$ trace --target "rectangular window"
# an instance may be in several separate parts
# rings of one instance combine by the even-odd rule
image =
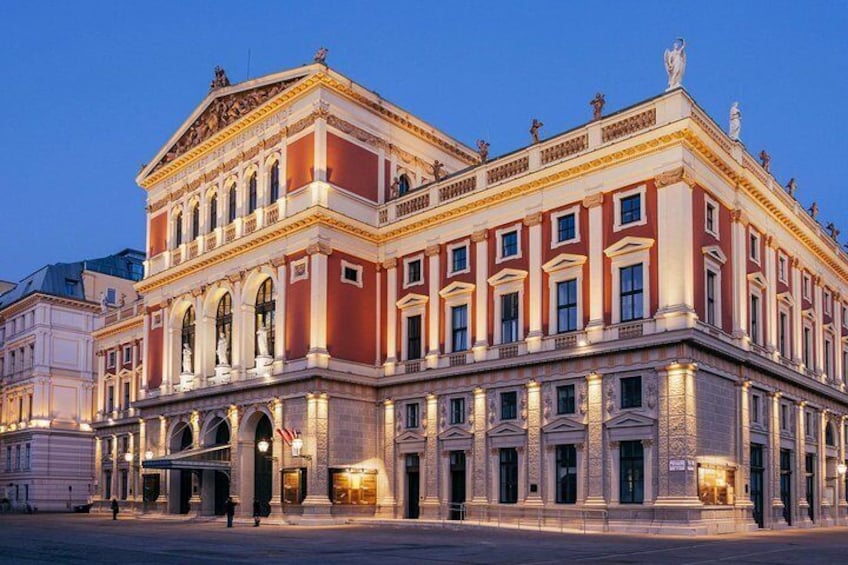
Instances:
[[[131,382],[127,381],[122,384],[123,388],[122,391],[123,395],[122,410],[128,410],[130,406],[131,386]]]
[[[620,504],[642,504],[644,497],[644,453],[641,441],[622,441],[619,446],[620,450]]]
[[[716,223],[716,206],[708,201],[706,204],[706,210],[705,225],[706,231],[712,234],[717,234]]]
[[[15,457],[14,470],[20,470],[21,466],[21,449],[20,445],[16,445],[15,448]]]
[[[518,456],[516,448],[500,448],[499,453],[500,469],[499,502],[509,504],[517,503],[518,499]]]
[[[132,347],[130,346],[125,346],[122,351],[123,353],[123,364],[127,365],[131,363],[132,361]]]
[[[717,276],[715,272],[708,270],[706,276],[706,320],[709,325],[716,325],[717,316],[716,307],[716,292]]]
[[[828,377],[832,377],[832,341],[827,338],[824,342],[824,372]]]
[[[638,264],[620,268],[620,320],[624,322],[641,319],[643,318],[643,279],[642,264]]]
[[[501,343],[510,343],[518,340],[519,298],[519,292],[512,293],[501,295]]]
[[[517,231],[511,231],[501,235],[501,257],[504,258],[510,257],[518,255],[518,235]]]
[[[642,396],[641,377],[639,376],[633,377],[623,378],[620,380],[621,392],[621,409],[642,407]]]
[[[116,351],[112,350],[110,350],[107,354],[107,367],[112,368],[116,367]]]
[[[115,404],[114,385],[110,385],[107,387],[106,412],[113,412]]]
[[[641,194],[636,194],[620,199],[620,224],[624,225],[640,221],[641,219]]]
[[[421,358],[421,315],[407,317],[407,360],[415,360]]]
[[[803,349],[802,360],[806,368],[809,369],[811,368],[812,340],[812,336],[811,327],[805,326],[803,330]]]
[[[453,248],[451,252],[451,272],[454,273],[464,271],[467,269],[468,265],[467,259],[468,249],[466,246]]]
[[[422,263],[420,259],[415,259],[407,263],[407,271],[406,275],[407,279],[407,285],[421,282],[422,278]]]
[[[788,406],[785,404],[780,404],[780,426],[782,431],[788,431]]]
[[[816,462],[814,454],[806,454],[805,459],[805,482],[806,498],[808,505],[808,516],[811,521],[815,521],[815,496],[816,492],[815,481],[815,468]]]
[[[804,274],[802,278],[802,286],[803,298],[809,300],[811,299],[811,280],[810,275]]]
[[[128,470],[124,469],[120,471],[120,496],[121,500],[127,500],[128,496]]]
[[[779,352],[782,357],[788,357],[787,342],[788,317],[786,312],[781,311],[779,314],[778,329],[778,348]]]
[[[779,253],[778,258],[778,275],[779,281],[786,283],[787,281],[787,257]]]
[[[750,300],[750,334],[751,340],[758,345],[760,342],[759,317],[760,319],[759,304],[759,297],[755,295],[751,295]]]
[[[560,333],[573,331],[577,330],[577,279],[573,279],[557,283],[557,331]]]
[[[576,447],[573,445],[560,445],[556,446],[556,502],[562,504],[572,504],[576,503],[577,485],[577,466]]]
[[[831,315],[832,309],[832,299],[830,291],[824,291],[823,296],[823,301],[824,311],[826,315]]]
[[[24,461],[24,469],[29,471],[31,463],[31,443],[25,444]]]
[[[7,446],[6,448],[5,469],[6,473],[11,471],[12,459],[12,450],[11,446]]]
[[[804,416],[805,435],[809,438],[813,438],[814,434],[812,418],[813,414],[809,411],[805,411]]]
[[[761,398],[758,394],[753,394],[751,400],[751,420],[756,423],[761,423],[761,417],[760,413],[761,409]]]
[[[461,397],[450,399],[450,425],[457,425],[465,423],[465,399]]]
[[[466,351],[468,347],[468,339],[467,305],[460,305],[451,308],[452,338],[452,352]]]
[[[517,391],[509,391],[507,392],[502,392],[500,396],[501,400],[501,420],[511,420],[517,418]]]
[[[735,470],[722,467],[702,464],[698,466],[698,489],[699,497],[702,503],[708,505],[730,505],[734,504],[733,486],[735,482]]]
[[[571,213],[557,218],[557,241],[560,242],[570,241],[576,238],[575,213]]]
[[[410,403],[406,405],[406,428],[418,428],[419,424],[419,403]]]
[[[751,232],[749,235],[749,256],[752,261],[759,263],[759,243],[760,239],[758,234]]]
[[[349,267],[345,266],[343,270],[343,276],[346,281],[354,283],[359,283],[359,270],[353,267]]]
[[[112,472],[108,470],[104,472],[104,498],[108,500],[112,498]]]
[[[556,389],[557,399],[557,414],[571,414],[575,413],[575,385],[571,384],[557,387]]]

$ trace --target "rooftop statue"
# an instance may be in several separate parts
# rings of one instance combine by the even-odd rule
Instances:
[[[809,208],[808,211],[810,215],[813,219],[817,218],[819,212],[819,208],[816,202],[813,202]]]
[[[797,183],[794,177],[788,181],[788,182],[786,186],[787,191],[790,196],[794,197],[797,189]]]
[[[539,132],[541,128],[545,125],[535,117],[532,121],[531,127],[529,131],[532,137],[532,141],[534,144],[539,143],[540,139]]]
[[[220,66],[216,66],[214,70],[214,78],[210,84],[210,89],[215,89],[230,86],[230,82],[228,78],[224,69]]]
[[[323,64],[321,65],[326,65],[326,58],[329,50],[324,47],[320,47],[316,52],[313,59],[314,63]]]
[[[770,172],[770,166],[771,156],[764,150],[762,150],[759,155],[760,160],[763,168],[766,172]]]
[[[840,232],[840,231],[835,225],[832,221],[825,227],[828,231],[830,236],[835,240],[837,240],[839,236]]]
[[[432,165],[432,169],[434,177],[434,179],[436,182],[440,181],[443,175],[443,170],[444,166],[437,158]]]
[[[593,108],[593,120],[597,120],[602,117],[602,113],[605,103],[605,97],[603,93],[597,92],[595,96],[589,103]]]
[[[486,163],[488,160],[488,153],[490,144],[482,139],[477,139],[477,145],[478,153],[480,157],[482,163]]]
[[[666,69],[668,76],[668,91],[681,86],[686,66],[685,40],[679,37],[673,44],[672,49],[667,49],[664,53],[664,60]]]
[[[734,140],[739,140],[741,133],[741,113],[738,102],[734,102],[731,107],[729,117],[729,137]]]

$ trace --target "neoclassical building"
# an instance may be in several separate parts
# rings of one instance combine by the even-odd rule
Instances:
[[[148,196],[147,258],[140,321],[144,366],[127,430],[127,462],[140,462],[146,509],[177,513],[219,514],[228,495],[249,513],[256,498],[274,516],[335,515],[542,521],[547,525],[671,532],[718,532],[845,523],[845,446],[848,259],[838,243],[736,140],[730,139],[681,87],[491,160],[321,63],[232,85],[219,70],[210,92],[136,178]],[[116,480],[101,469],[101,497]],[[121,465],[115,448],[109,465]]]
[[[97,491],[93,468],[92,429],[97,375],[93,367],[92,331],[99,311],[113,309],[136,296],[132,285],[142,277],[144,253],[128,249],[106,257],[78,262],[47,265],[26,277],[0,296],[0,496],[14,508],[34,507],[43,511],[62,511],[87,502]]]

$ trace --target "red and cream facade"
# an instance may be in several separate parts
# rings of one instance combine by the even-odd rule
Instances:
[[[148,193],[148,259],[141,291],[144,369],[133,414],[141,423],[137,455],[150,451],[156,469],[166,468],[157,502],[169,511],[212,512],[225,489],[246,513],[261,490],[274,514],[374,513],[386,516],[435,518],[461,507],[467,517],[528,518],[642,531],[713,532],[809,524],[807,488],[816,525],[845,521],[845,490],[836,466],[845,460],[844,302],[848,297],[848,262],[843,251],[776,181],[679,89],[483,164],[474,151],[320,64],[213,90],[136,180]],[[294,457],[275,431],[299,429],[306,457]],[[213,467],[180,466],[180,450],[201,460],[211,452],[221,454]],[[271,352],[260,356],[257,319],[269,323]],[[286,471],[302,473],[305,492],[291,499]],[[398,196],[391,183],[403,174],[413,189]],[[266,456],[255,449],[262,438],[272,445]],[[433,175],[431,163],[442,162],[444,175]]]

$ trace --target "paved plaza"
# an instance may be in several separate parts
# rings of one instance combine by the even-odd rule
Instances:
[[[530,564],[580,562],[601,563],[664,563],[687,564],[710,563],[842,563],[848,549],[848,528],[837,528],[692,538],[605,534],[565,534],[504,529],[414,524],[318,527],[265,525],[256,529],[245,523],[228,530],[223,522],[187,521],[123,518],[116,522],[103,515],[0,515],[0,560],[4,563],[216,563],[231,562],[274,563],[485,563],[523,563]]]

